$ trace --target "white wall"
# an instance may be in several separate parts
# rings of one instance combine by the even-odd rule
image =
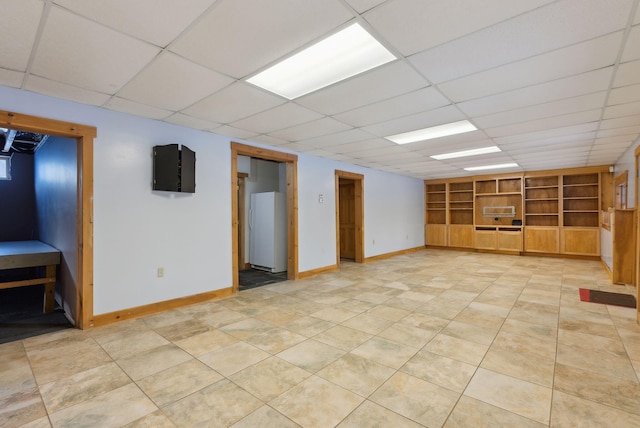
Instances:
[[[231,234],[230,138],[200,131],[0,86],[0,109],[94,126],[99,130],[94,146],[94,311],[96,315],[229,287],[232,281]],[[335,169],[365,174],[365,257],[411,248],[424,245],[423,218],[423,181],[306,155],[299,155],[298,172],[299,204],[299,272],[336,264],[335,225]],[[196,152],[196,194],[180,194],[151,191],[152,146],[171,143],[185,144]],[[157,267],[163,267],[165,277],[156,277]],[[324,204],[318,202],[319,193],[325,194]]]

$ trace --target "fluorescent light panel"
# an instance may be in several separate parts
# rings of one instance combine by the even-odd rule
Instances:
[[[455,158],[485,154],[500,152],[502,151],[496,146],[487,147],[481,148],[462,151],[447,153],[438,155],[430,156],[432,158],[438,160],[450,159]]]
[[[397,144],[405,144],[453,135],[464,133],[477,130],[477,128],[467,120],[460,121],[417,130],[385,137],[387,139]]]
[[[464,168],[465,171],[473,171],[486,170],[496,169],[509,168],[516,167],[520,166],[516,163],[506,163],[504,164],[488,165],[484,166],[480,166]]]
[[[263,71],[247,80],[247,82],[289,99],[293,99],[392,61],[397,58],[357,23],[356,23]]]

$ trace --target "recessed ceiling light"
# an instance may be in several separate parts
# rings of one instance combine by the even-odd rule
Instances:
[[[248,79],[247,82],[289,99],[293,99],[335,83],[394,60],[397,58],[357,23],[334,34]]]
[[[475,171],[484,170],[496,169],[509,168],[516,167],[520,166],[516,163],[506,163],[504,164],[488,165],[484,166],[480,166],[464,168],[465,171]]]
[[[487,147],[456,152],[452,152],[438,155],[430,156],[432,158],[438,160],[450,159],[455,158],[485,154],[492,153],[501,152],[500,148],[496,146]]]
[[[467,120],[464,120],[456,122],[450,123],[398,134],[386,137],[385,138],[397,144],[405,144],[453,135],[454,135],[477,130],[477,128]]]

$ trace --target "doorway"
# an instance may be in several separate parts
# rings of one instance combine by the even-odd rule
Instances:
[[[286,190],[286,223],[287,271],[286,275],[287,279],[298,279],[298,252],[297,203],[297,156],[262,148],[231,142],[231,151],[232,199],[231,203],[232,211],[232,289],[234,293],[239,292],[239,270],[244,267],[243,261],[247,258],[240,258],[240,217],[238,169],[238,156],[246,156],[252,158],[283,163],[285,172]],[[246,255],[246,246],[242,245],[243,250]]]
[[[339,266],[341,259],[354,261],[361,264],[364,260],[364,200],[363,195],[364,175],[335,170],[336,200],[336,265]]]
[[[76,201],[76,226],[77,238],[75,248],[76,297],[72,317],[77,328],[84,329],[93,326],[93,230],[92,224],[93,174],[93,141],[96,135],[96,128],[88,126],[5,111],[0,111],[0,127],[26,132],[30,132],[72,139],[76,141],[77,178]]]

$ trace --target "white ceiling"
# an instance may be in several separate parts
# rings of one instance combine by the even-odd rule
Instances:
[[[640,0],[120,0],[3,0],[0,18],[0,84],[297,151],[420,178],[463,176],[467,166],[518,162],[517,171],[613,164],[640,136]],[[268,66],[357,21],[398,57],[396,61],[291,101],[249,85],[244,81]],[[467,118],[479,128],[475,132],[398,146],[383,137]],[[428,156],[492,145],[500,146],[502,153],[438,161]]]

